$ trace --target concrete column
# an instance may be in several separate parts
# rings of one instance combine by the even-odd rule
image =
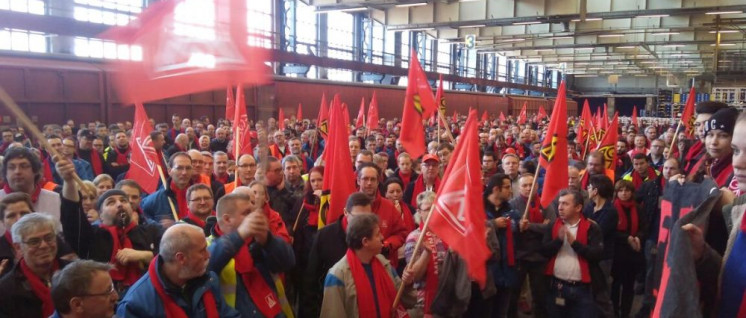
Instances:
[[[317,14],[317,27],[316,31],[317,39],[317,53],[319,57],[328,57],[328,37],[327,33],[328,25],[328,14]],[[318,79],[328,79],[327,69],[323,67],[317,66]]]
[[[609,116],[611,117],[606,119],[606,120],[610,120],[613,115],[615,111],[615,97],[611,96],[607,98],[607,116]]]
[[[655,107],[654,98],[655,97],[647,97],[646,100],[645,111],[646,109],[646,114],[650,114],[651,110]]]
[[[74,3],[73,1],[65,0],[49,0],[47,8],[49,15],[69,18],[73,20]],[[50,52],[52,53],[73,54],[74,46],[74,37],[58,35],[56,36],[49,37],[49,42]]]

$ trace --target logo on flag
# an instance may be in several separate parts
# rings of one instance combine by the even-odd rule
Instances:
[[[419,113],[418,114],[422,115],[423,111],[423,110],[420,97],[419,94],[415,94],[413,97],[414,105],[415,110]]]
[[[436,209],[437,213],[439,213],[448,224],[461,235],[466,236],[467,234],[467,225],[465,222],[465,207],[463,203],[465,199],[465,190],[458,190],[458,191],[446,193],[438,197],[437,205],[441,209]],[[463,167],[459,169],[463,171]],[[457,173],[459,171],[453,171]]]
[[[542,148],[541,150],[541,154],[547,162],[552,162],[556,154],[556,145],[558,141],[558,139],[557,134],[553,135],[550,143]]]
[[[613,166],[616,153],[615,145],[606,145],[597,150],[602,154],[606,163],[606,168],[610,170]]]
[[[141,169],[150,173],[150,175],[155,176],[156,164],[154,161],[150,160],[151,157],[157,157],[156,152],[152,144],[151,138],[148,133],[144,138],[140,137],[136,137],[135,140],[137,147],[142,154],[145,159],[145,163],[148,167],[145,167],[138,161],[131,160],[130,163],[140,168]],[[137,129],[142,130],[142,125]]]

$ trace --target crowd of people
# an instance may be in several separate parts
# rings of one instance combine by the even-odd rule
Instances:
[[[615,163],[579,139],[580,118],[569,117],[568,186],[546,207],[538,201],[545,173],[538,163],[547,127],[547,119],[518,123],[515,117],[482,121],[479,132],[488,246],[492,254],[487,263],[487,285],[481,286],[468,277],[461,258],[431,231],[421,232],[463,127],[465,117],[449,123],[447,128],[426,125],[427,153],[417,159],[409,155],[399,139],[400,121],[381,118],[378,130],[350,126],[349,149],[358,191],[349,196],[340,219],[320,221],[325,142],[314,120],[289,118],[282,125],[272,118],[251,123],[252,152],[234,156],[231,121],[172,116],[171,124],[151,122],[156,129],[149,135],[164,177],[157,191],[146,194],[136,180],[129,179],[131,122],[46,125],[42,131],[52,153],[20,126],[2,129],[0,212],[0,317],[227,317],[519,317],[649,317],[656,303],[656,275],[652,264],[663,255],[656,250],[661,222],[661,197],[669,182],[688,183],[712,179],[722,190],[720,210],[745,202],[738,196],[746,187],[746,142],[732,137],[746,134],[746,116],[718,101],[697,104],[694,139],[678,128],[677,121],[663,118],[620,119]],[[728,221],[723,213],[714,213],[707,228],[688,226],[695,263],[715,280],[702,278],[702,289],[719,291],[718,273],[732,253],[734,234],[743,223],[738,215]],[[746,313],[715,305],[694,316],[741,317]],[[746,277],[737,273],[728,277],[746,283]],[[415,246],[422,235],[423,248],[415,252]],[[633,305],[636,294],[642,305]]]

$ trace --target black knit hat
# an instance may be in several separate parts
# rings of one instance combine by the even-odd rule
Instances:
[[[726,107],[715,112],[710,119],[704,122],[704,126],[703,128],[705,135],[712,130],[721,130],[728,133],[728,134],[732,135],[734,130],[735,125],[739,112],[736,108],[732,107]]]
[[[125,197],[126,198],[127,196],[125,192],[121,190],[117,189],[110,189],[103,193],[98,199],[96,204],[96,208],[100,213],[101,211],[101,207],[106,199],[109,197],[116,195],[120,195]]]
[[[699,103],[698,103],[695,108],[696,113],[699,114],[713,114],[717,112],[719,110],[724,109],[728,107],[728,105],[722,102],[712,101],[704,101]]]

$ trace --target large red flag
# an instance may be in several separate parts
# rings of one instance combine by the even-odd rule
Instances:
[[[338,96],[334,96],[333,103],[330,112],[329,126],[330,130],[323,156],[325,163],[325,171],[323,179],[321,205],[319,216],[319,226],[336,221],[343,213],[344,206],[349,195],[356,191],[355,178],[353,170],[348,141],[348,132],[344,118],[342,106],[339,102]]]
[[[134,61],[112,60],[114,81],[116,85],[118,98],[124,103],[143,102],[220,88],[240,83],[263,84],[269,82],[269,68],[263,63],[270,58],[267,50],[248,46],[247,5],[246,0],[214,0],[197,3],[190,1],[160,1],[152,4],[135,20],[122,27],[115,27],[99,36],[119,43],[140,47],[142,53],[131,56]],[[196,13],[202,18],[200,24],[195,24],[193,17]]]
[[[543,106],[540,106],[538,111],[537,120],[538,121],[540,122],[542,119],[548,117],[548,115],[546,111]]]
[[[372,96],[367,115],[367,122],[366,126],[368,131],[375,130],[379,128],[379,123],[378,105],[375,90]]]
[[[253,154],[253,148],[250,137],[250,128],[246,111],[245,99],[243,89],[241,84],[239,84],[237,90],[234,116],[235,120],[233,127],[233,136],[234,148],[234,153],[236,161],[244,154]]]
[[[423,119],[431,116],[433,112],[438,110],[438,106],[432,93],[432,89],[418,60],[415,51],[411,50],[409,67],[408,84],[406,91],[402,120],[402,125],[400,139],[403,146],[412,158],[418,158],[426,152]]]
[[[610,124],[602,140],[596,149],[604,155],[604,159],[606,163],[606,169],[615,170],[615,166],[618,156],[616,149],[616,145],[618,138],[618,116],[615,111],[615,115]]]
[[[500,114],[499,119],[501,123],[504,123],[506,120],[506,118],[503,112],[501,110]]]
[[[568,131],[567,118],[566,90],[564,81],[562,81],[558,90],[558,95],[556,99],[546,136],[542,143],[541,154],[539,160],[540,166],[546,169],[541,199],[541,205],[546,208],[560,191],[568,186],[568,164],[567,137]]]
[[[594,135],[595,129],[592,129],[594,121],[593,117],[591,113],[589,104],[587,98],[584,103],[580,119],[578,132],[577,136],[576,143],[582,147],[586,147],[586,141],[589,149],[594,149],[597,142]],[[583,148],[585,153],[587,153],[587,149]],[[587,138],[591,138],[590,140]]]
[[[610,120],[608,116],[608,108],[606,103],[604,103],[603,115],[603,119],[601,122],[602,126],[601,126],[603,131],[605,132],[608,128],[610,121]]]
[[[687,98],[686,104],[681,117],[682,122],[682,126],[686,128],[684,131],[689,138],[693,138],[695,130],[694,124],[696,118],[694,114],[695,108],[696,91],[695,91],[694,87],[691,87],[689,94]]]
[[[526,123],[527,117],[527,102],[524,102],[523,106],[518,118],[517,123],[521,125]]]
[[[359,128],[364,126],[365,120],[365,109],[364,111],[365,103],[365,99],[366,98],[362,97],[360,106],[356,121],[356,128]]]
[[[302,109],[302,104],[300,103],[299,102],[296,117],[296,121],[298,122],[302,122],[303,118]]]
[[[317,120],[317,128],[321,135],[321,137],[326,139],[328,135],[328,126],[329,112],[325,95],[325,93],[322,93],[321,103],[319,112]]]
[[[280,107],[278,113],[278,126],[279,130],[285,130],[285,124],[284,122],[285,118],[284,111],[282,107]]]
[[[440,187],[438,191],[436,203],[429,221],[429,230],[441,239],[466,262],[468,275],[484,287],[486,280],[486,262],[491,253],[486,245],[486,232],[485,228],[486,216],[482,200],[483,185],[481,177],[480,152],[478,141],[478,120],[476,111],[472,110],[469,114],[462,136],[459,140],[449,165],[446,170]]]
[[[482,123],[486,123],[487,122],[489,118],[488,119],[488,114],[486,110],[484,110],[481,117],[481,121]]]
[[[346,103],[341,103],[337,94],[332,102],[339,103],[342,105],[342,110],[344,119],[345,127],[347,127],[347,129],[348,135],[351,131],[350,126],[350,117],[348,108]]]
[[[130,143],[131,154],[130,159],[130,168],[124,178],[134,180],[142,187],[146,193],[152,193],[157,190],[159,181],[158,162],[156,153],[151,140],[150,134],[153,130],[151,124],[142,104],[136,102],[134,121]]]
[[[633,112],[631,118],[632,123],[634,126],[636,131],[638,127],[638,118],[636,105],[634,105],[633,108]]]
[[[235,102],[233,94],[232,87],[228,86],[226,90],[226,111],[225,118],[231,122],[232,122],[236,119],[232,116],[234,116],[235,110]]]

